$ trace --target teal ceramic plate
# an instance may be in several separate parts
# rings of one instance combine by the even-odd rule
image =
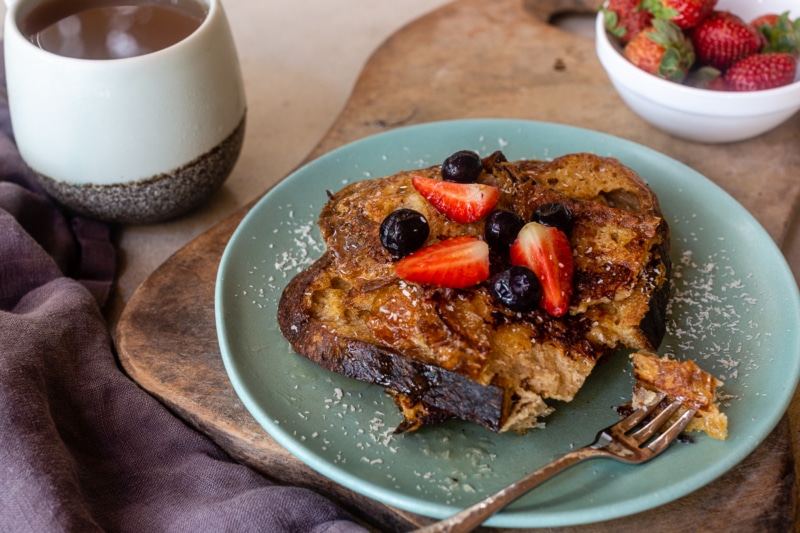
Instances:
[[[286,282],[324,251],[315,222],[329,190],[334,191],[351,182],[440,163],[459,149],[473,149],[484,155],[501,149],[510,160],[526,158],[546,159],[581,150],[617,158],[637,171],[656,191],[672,231],[672,257],[675,267],[667,336],[659,352],[679,358],[690,358],[724,381],[724,410],[729,418],[729,438],[722,442],[699,435],[693,443],[677,443],[666,454],[646,464],[633,467],[602,459],[576,466],[514,503],[486,524],[501,527],[553,527],[607,520],[659,506],[702,487],[741,461],[769,434],[788,406],[800,373],[800,307],[796,284],[778,247],[744,208],[706,178],[682,164],[648,148],[607,135],[576,128],[537,122],[486,119],[432,123],[390,131],[346,145],[304,166],[272,189],[243,220],[222,256],[216,288],[216,321],[222,357],[234,388],[252,415],[278,443],[318,472],[355,491],[395,507],[434,517],[446,517],[562,454],[591,441],[597,430],[617,420],[613,407],[629,399],[633,381],[625,353],[599,366],[572,403],[559,405],[543,431],[497,435],[476,426],[454,421],[406,435],[392,434],[401,417],[380,388],[335,375],[294,354],[278,330],[275,308]]]

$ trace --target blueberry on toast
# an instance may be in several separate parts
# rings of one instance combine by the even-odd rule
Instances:
[[[404,418],[397,431],[407,431],[453,418],[474,422],[495,432],[536,428],[553,409],[548,400],[571,401],[598,362],[623,347],[638,350],[656,350],[665,334],[665,315],[670,277],[669,231],[654,193],[635,172],[615,159],[584,153],[566,155],[550,161],[507,161],[500,151],[474,162],[461,151],[458,160],[470,168],[460,173],[451,163],[353,183],[330,196],[317,221],[327,249],[320,259],[289,282],[278,305],[279,328],[297,353],[334,372],[382,386],[393,397]]]

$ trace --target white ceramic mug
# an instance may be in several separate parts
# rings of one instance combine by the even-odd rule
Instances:
[[[4,34],[6,76],[12,127],[21,156],[34,171],[49,194],[64,205],[92,218],[121,223],[147,223],[165,220],[187,212],[208,198],[228,177],[240,153],[245,129],[246,104],[238,58],[228,22],[219,0],[196,0],[207,6],[207,14],[198,29],[178,43],[154,52],[130,58],[102,60],[64,57],[37,47],[21,32],[20,26],[32,9],[50,0],[6,0],[8,6]]]

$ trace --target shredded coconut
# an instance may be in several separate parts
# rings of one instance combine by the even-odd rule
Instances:
[[[755,319],[759,298],[751,285],[752,273],[735,272],[723,239],[709,239],[697,224],[697,214],[675,219],[670,224],[685,231],[674,231],[673,250],[681,250],[673,265],[671,296],[667,311],[667,334],[661,352],[678,360],[694,359],[706,370],[725,382],[739,379],[758,367],[760,346],[765,335]],[[327,455],[335,464],[344,465],[348,456],[366,468],[386,471],[386,478],[393,482],[392,469],[408,467],[416,480],[413,488],[422,496],[444,494],[447,501],[459,501],[457,494],[471,493],[498,475],[492,465],[497,458],[494,437],[488,434],[484,439],[468,439],[464,433],[444,425],[437,429],[436,440],[416,439],[420,455],[435,460],[438,470],[414,469],[414,465],[394,465],[394,456],[408,447],[401,441],[407,436],[393,434],[400,415],[396,411],[386,414],[387,401],[380,394],[364,396],[333,385],[332,377],[315,383],[326,397],[320,406],[301,406],[303,398],[291,398],[297,405],[295,416],[314,431],[295,433],[299,440],[320,450],[338,450]],[[243,296],[259,312],[274,312],[286,283],[295,275],[312,264],[324,251],[325,247],[316,228],[316,221],[321,205],[311,205],[304,208],[286,205],[277,208],[284,212],[266,239],[261,235],[252,235],[252,246],[261,246],[268,251],[262,263],[250,265],[247,271],[253,282],[242,284],[234,296]],[[478,152],[486,155],[508,146],[507,140],[480,138]],[[409,157],[403,165],[420,168],[439,162]],[[401,283],[402,294],[411,300],[417,287]],[[401,319],[387,306],[378,310],[393,319]],[[728,402],[737,398],[720,391],[720,398]],[[306,387],[309,377],[291,376]],[[450,465],[466,464],[471,467],[458,470]],[[274,424],[292,425],[287,421],[275,419]],[[359,171],[369,179],[371,171]],[[353,457],[351,450],[357,450],[358,460]],[[686,231],[686,224],[691,224],[691,231]]]

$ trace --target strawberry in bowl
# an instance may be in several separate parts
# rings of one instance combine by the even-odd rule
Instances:
[[[611,0],[601,9],[605,28],[622,48],[624,57],[634,65],[651,74],[667,80],[713,90],[761,90],[790,84],[794,81],[797,57],[800,53],[800,19],[792,20],[788,11],[781,13],[764,13],[749,22],[729,10],[715,9],[718,0]],[[783,56],[752,60],[737,69],[734,82],[728,83],[727,70],[740,61],[757,54],[770,54],[776,52],[789,53],[793,59]],[[767,78],[761,73],[774,66],[780,74]],[[753,81],[741,82],[744,76],[754,77]]]
[[[636,9],[648,11],[653,16],[650,26],[661,30],[642,29],[625,44],[608,27],[610,0],[596,19],[596,50],[600,61],[614,87],[628,107],[652,125],[674,136],[691,141],[710,143],[736,142],[760,135],[780,125],[800,110],[800,87],[797,64],[800,35],[800,5],[794,0],[719,0],[701,20],[694,19],[690,28],[678,26],[677,5],[690,3],[677,0],[641,0]],[[640,50],[657,50],[662,47],[658,71],[652,68],[652,57],[644,57]],[[646,38],[655,44],[643,46],[635,43]],[[633,45],[639,49],[626,52],[626,47]],[[694,13],[706,9],[696,5]]]

